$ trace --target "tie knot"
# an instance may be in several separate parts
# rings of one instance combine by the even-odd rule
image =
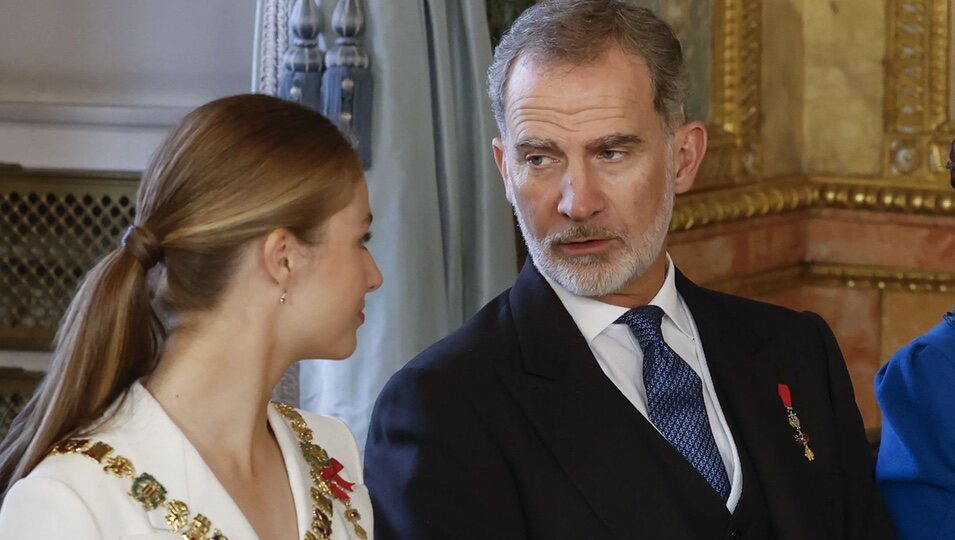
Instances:
[[[638,341],[642,349],[646,349],[650,346],[663,341],[661,326],[664,314],[663,308],[653,305],[648,305],[632,309],[628,311],[618,318],[615,322],[619,324],[626,324]]]

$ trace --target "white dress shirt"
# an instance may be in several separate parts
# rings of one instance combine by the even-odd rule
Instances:
[[[643,352],[627,325],[613,323],[629,309],[597,301],[592,298],[575,295],[542,273],[576,324],[589,346],[603,372],[643,416],[647,418],[647,399],[643,376]],[[719,403],[692,315],[677,290],[672,261],[667,253],[667,270],[663,286],[649,304],[660,307],[665,313],[661,327],[665,342],[701,377],[704,402],[711,430],[731,483],[731,490],[725,506],[732,514],[741,496],[742,479],[739,455]]]

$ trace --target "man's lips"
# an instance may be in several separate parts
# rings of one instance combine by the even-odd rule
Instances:
[[[557,245],[564,253],[571,255],[582,255],[596,253],[603,251],[610,245],[613,239],[607,238],[587,238],[583,239],[578,239],[559,242]]]

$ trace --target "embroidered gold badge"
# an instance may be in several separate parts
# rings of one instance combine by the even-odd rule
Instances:
[[[166,511],[165,521],[173,531],[178,531],[186,526],[189,521],[189,512],[188,507],[184,502],[176,500],[171,500],[166,502],[164,506]]]
[[[205,540],[211,528],[210,520],[201,514],[197,514],[186,531],[182,535],[183,540]]]
[[[108,458],[105,466],[104,467],[104,471],[120,478],[128,477],[132,478],[135,474],[135,470],[130,460],[121,456],[115,455]]]

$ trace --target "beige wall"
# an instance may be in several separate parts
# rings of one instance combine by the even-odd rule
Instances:
[[[763,124],[762,128],[763,160],[763,176],[768,177],[797,174],[803,171],[802,157],[805,153],[804,122],[805,85],[804,50],[802,0],[764,0],[762,87]]]
[[[901,104],[886,105],[886,88],[896,88],[904,80],[912,93],[929,98],[946,93],[934,83],[937,72],[899,78],[899,59],[887,58],[888,24],[905,11],[895,0],[726,0],[733,7],[761,5],[760,141],[762,146],[761,178],[743,178],[742,187],[717,189],[678,200],[677,215],[685,218],[671,235],[670,253],[689,277],[712,287],[822,315],[833,329],[843,351],[867,427],[880,425],[881,417],[873,392],[874,374],[896,349],[936,324],[955,301],[955,195],[948,187],[945,170],[916,168],[902,175],[883,169],[884,140],[904,139],[920,155],[929,154],[934,135],[897,129],[893,134],[885,121]],[[913,42],[937,45],[939,10],[923,16],[911,15],[921,26],[912,28]],[[935,70],[944,70],[944,61],[922,48]],[[815,198],[800,199],[800,192],[816,186]],[[924,102],[916,100],[911,115],[920,116]],[[809,201],[783,208],[781,201]],[[934,129],[928,122],[917,129]]]
[[[763,114],[764,174],[768,177],[797,174],[874,177],[882,174],[881,156],[883,123],[883,60],[885,52],[886,21],[885,4],[870,0],[763,0]]]

